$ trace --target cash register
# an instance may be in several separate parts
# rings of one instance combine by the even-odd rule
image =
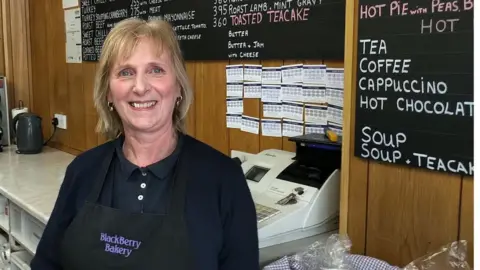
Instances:
[[[296,153],[273,149],[265,150],[255,155],[250,155],[241,164],[256,206],[259,238],[259,249],[296,240],[338,229],[338,220],[340,193],[341,144],[329,142],[322,134],[310,134],[289,139],[296,142]]]

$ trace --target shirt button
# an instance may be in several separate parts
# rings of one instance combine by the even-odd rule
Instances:
[[[138,200],[141,200],[139,201],[143,200],[143,195],[139,195],[138,198]]]
[[[146,187],[146,183],[141,183],[140,187],[142,188],[142,189]]]
[[[146,172],[142,172],[142,176],[146,176],[148,174]]]

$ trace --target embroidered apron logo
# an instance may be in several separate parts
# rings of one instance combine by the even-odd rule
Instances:
[[[100,236],[100,241],[105,242],[105,251],[111,253],[121,255],[125,257],[129,257],[132,251],[137,249],[141,246],[141,241],[134,240],[128,239],[122,236],[114,235],[109,235],[106,233],[101,233]]]

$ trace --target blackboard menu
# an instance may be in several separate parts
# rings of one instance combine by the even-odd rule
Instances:
[[[466,175],[473,175],[473,6],[473,0],[413,0],[407,1],[373,0],[360,0],[359,9],[356,100],[355,156],[374,160],[424,168],[431,170]]]
[[[262,59],[343,59],[344,52],[345,0],[206,0],[81,0],[82,44],[82,53],[83,61],[98,61],[102,45],[105,37],[116,22],[129,17],[139,17],[145,19],[163,18],[174,26],[186,60],[220,60],[237,59],[241,60]]]

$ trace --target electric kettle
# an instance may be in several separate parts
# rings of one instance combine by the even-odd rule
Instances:
[[[12,121],[12,128],[13,136],[16,140],[17,148],[17,153],[22,154],[36,154],[42,152],[44,141],[42,130],[42,121],[41,117],[33,113],[27,113],[21,113],[15,116]]]

